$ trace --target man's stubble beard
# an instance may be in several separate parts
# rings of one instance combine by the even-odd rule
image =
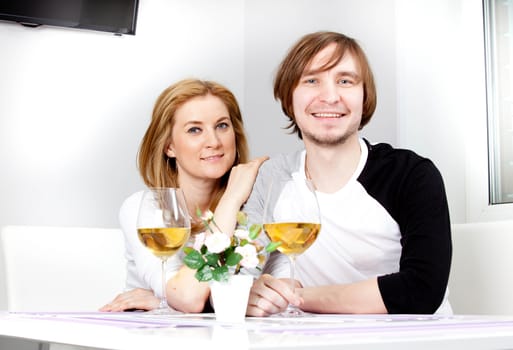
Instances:
[[[349,133],[345,133],[342,135],[333,136],[329,137],[319,137],[319,136],[309,132],[302,132],[303,139],[307,139],[311,142],[316,145],[325,147],[328,146],[336,146],[341,145],[347,142],[347,140],[351,138],[357,131]]]

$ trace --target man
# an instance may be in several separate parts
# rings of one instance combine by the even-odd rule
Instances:
[[[316,190],[320,208],[322,227],[316,242],[296,259],[295,293],[288,278],[289,266],[281,253],[273,253],[267,262],[263,273],[252,287],[246,314],[253,316],[265,316],[284,311],[290,302],[306,312],[326,313],[452,313],[446,294],[452,251],[448,206],[442,177],[432,162],[408,150],[395,149],[386,144],[372,144],[359,137],[359,131],[370,121],[376,105],[376,93],[372,72],[364,52],[355,40],[339,33],[319,32],[304,36],[289,52],[279,67],[274,83],[274,94],[290,122],[289,126],[303,140],[305,149],[296,153],[272,158],[261,166],[253,191],[244,208],[252,220],[261,220],[265,193],[266,182],[287,170],[297,178],[310,179]],[[274,204],[276,214],[286,201],[279,199]]]

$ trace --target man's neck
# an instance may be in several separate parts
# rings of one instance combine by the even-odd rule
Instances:
[[[306,154],[305,165],[305,171],[312,181],[318,191],[326,193],[333,193],[345,186],[356,170],[360,160],[361,152],[359,138],[356,133],[355,136],[348,139],[342,144],[327,147],[318,145],[305,141]]]

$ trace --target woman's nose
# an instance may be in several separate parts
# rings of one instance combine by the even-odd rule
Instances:
[[[218,147],[221,143],[219,136],[216,132],[215,130],[210,130],[207,134],[206,142],[207,146],[207,147],[211,147],[214,148]]]

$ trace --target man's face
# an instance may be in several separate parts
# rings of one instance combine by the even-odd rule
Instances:
[[[316,55],[305,69],[299,82],[293,93],[293,109],[297,124],[302,133],[304,141],[327,146],[340,144],[352,137],[357,137],[362,114],[364,90],[359,68],[351,53],[346,53],[340,62],[331,69],[324,71],[318,71],[332,56],[336,44],[330,44]]]

